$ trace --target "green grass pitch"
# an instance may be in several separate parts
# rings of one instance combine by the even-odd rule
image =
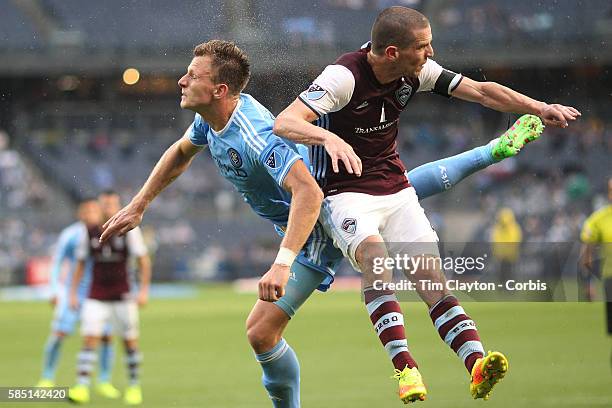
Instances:
[[[429,391],[428,401],[416,405],[424,407],[612,407],[612,375],[610,367],[611,340],[605,335],[603,305],[598,303],[464,303],[465,308],[478,325],[485,349],[500,349],[509,357],[510,369],[507,377],[495,390],[489,402],[471,400],[468,389],[469,377],[459,360],[438,337],[431,324],[425,306],[419,303],[403,303],[410,349],[418,361]],[[142,350],[144,355],[142,382],[146,407],[176,407],[255,408],[272,406],[260,383],[261,373],[244,335],[244,321],[255,299],[253,294],[236,294],[227,287],[203,287],[197,299],[152,301],[141,313]],[[344,407],[359,408],[404,406],[395,396],[397,383],[390,379],[392,367],[371,326],[358,293],[331,292],[314,296],[302,309],[287,328],[286,337],[300,357],[302,376],[302,406],[307,407]],[[31,386],[39,378],[43,345],[48,332],[51,309],[46,303],[0,303],[0,386]],[[58,383],[72,385],[75,378],[75,354],[80,343],[75,336],[67,341],[58,371]],[[117,346],[114,381],[121,389],[125,384],[122,349]],[[93,395],[90,407],[122,406],[122,401],[109,401]],[[24,403],[17,406],[61,406],[65,404],[44,404]],[[0,401],[0,408],[11,405]]]

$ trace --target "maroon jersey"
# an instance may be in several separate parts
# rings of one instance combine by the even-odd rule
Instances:
[[[88,228],[88,238],[89,255],[93,263],[92,277],[92,281],[90,289],[89,298],[106,301],[121,300],[129,293],[130,289],[128,277],[128,254],[127,235],[121,236],[115,236],[104,243],[99,243],[99,238],[101,234],[101,228],[98,227]]]
[[[406,173],[406,168],[400,159],[397,149],[397,138],[400,113],[404,110],[416,92],[432,90],[447,95],[457,86],[461,79],[461,75],[445,70],[432,60],[428,60],[418,77],[403,77],[387,84],[379,83],[367,59],[369,47],[356,52],[344,54],[332,65],[328,66],[306,91],[298,97],[320,117],[315,124],[324,128],[339,136],[351,146],[362,161],[363,171],[360,178],[348,173],[340,161],[340,173],[334,173],[331,167],[331,162],[323,146],[311,146],[311,160],[313,174],[326,195],[331,195],[346,192],[357,192],[375,195],[386,195],[395,193],[410,186]]]

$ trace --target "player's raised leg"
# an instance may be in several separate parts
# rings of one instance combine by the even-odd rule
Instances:
[[[291,276],[285,289],[285,295],[274,303],[258,300],[246,321],[247,337],[263,370],[262,382],[275,408],[295,408],[300,407],[300,367],[296,354],[282,336],[284,330],[289,321],[300,307],[324,279],[324,274],[294,261],[291,270]]]
[[[525,144],[538,139],[544,128],[540,119],[533,115],[522,115],[511,128],[487,144],[451,157],[424,164],[408,172],[408,177],[420,200],[442,192],[448,190],[470,175],[506,158],[517,155]]]

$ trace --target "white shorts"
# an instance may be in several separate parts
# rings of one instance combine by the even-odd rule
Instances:
[[[137,304],[135,300],[107,301],[102,301],[88,298],[84,302],[81,313],[81,334],[84,336],[101,337],[103,335],[105,326],[111,321],[115,332],[122,336],[124,339],[133,340],[138,338],[139,334],[139,316]]]
[[[334,243],[350,261],[354,268],[361,271],[355,258],[356,249],[367,237],[380,235],[386,243],[403,244],[415,244],[410,246],[402,245],[402,253],[406,253],[410,256],[425,254],[439,256],[439,252],[437,244],[438,238],[418,201],[414,188],[410,187],[394,194],[378,196],[361,193],[348,192],[326,197],[323,202],[320,218],[326,232],[333,239]]]

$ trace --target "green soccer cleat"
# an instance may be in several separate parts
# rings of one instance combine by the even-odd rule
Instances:
[[[37,387],[44,388],[48,388],[55,387],[55,384],[53,380],[47,379],[40,379],[36,385],[34,386]]]
[[[505,375],[509,366],[507,358],[501,352],[489,352],[485,357],[484,357],[477,360],[472,369],[471,377],[470,390],[471,394],[474,399],[483,398],[484,400],[488,400],[492,389]]]
[[[68,399],[72,402],[82,404],[90,402],[90,392],[89,387],[83,384],[78,384],[68,390]]]
[[[492,156],[497,161],[517,155],[524,145],[539,138],[544,128],[541,119],[534,115],[523,115],[513,124],[514,125],[498,138],[493,140]]]
[[[112,399],[116,399],[121,396],[121,392],[109,382],[104,382],[96,384],[95,391],[99,396],[100,395],[106,398]]]
[[[143,402],[142,391],[140,385],[131,385],[126,388],[124,395],[124,400],[125,404],[130,405],[139,405]]]
[[[425,400],[427,392],[420,373],[416,367],[410,368],[407,365],[403,370],[395,369],[395,374],[391,377],[399,380],[399,398],[406,404],[413,402]]]

